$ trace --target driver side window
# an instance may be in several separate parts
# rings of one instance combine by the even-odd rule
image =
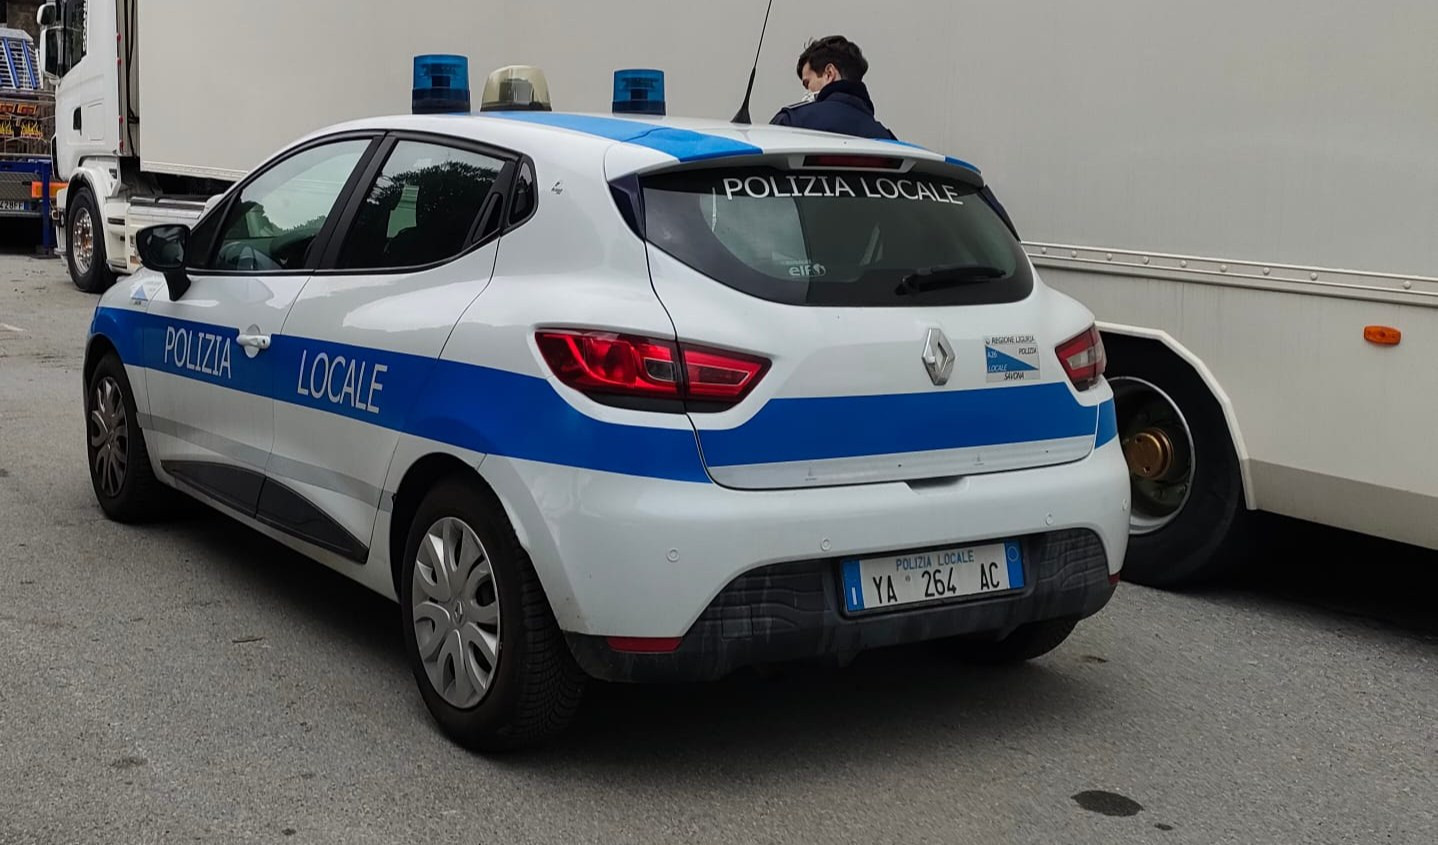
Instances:
[[[57,68],[59,75],[65,75],[86,56],[87,17],[86,0],[62,0],[58,7],[59,23],[63,39],[60,45],[60,61]]]
[[[313,246],[353,170],[372,141],[368,139],[352,139],[314,147],[283,160],[248,184],[228,208],[209,270],[272,272],[312,268],[318,257]]]

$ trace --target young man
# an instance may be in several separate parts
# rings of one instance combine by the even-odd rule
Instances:
[[[833,35],[812,41],[799,56],[796,70],[808,94],[802,102],[780,109],[770,123],[862,137],[896,140],[896,136],[876,119],[874,104],[862,79],[870,68],[859,47],[843,36]],[[979,193],[1017,238],[1018,234],[1006,211],[989,188],[985,187]]]
[[[824,37],[811,42],[799,56],[796,72],[808,93],[804,101],[781,109],[770,123],[872,138],[894,138],[893,134],[876,119],[874,105],[862,80],[868,69],[868,63],[858,46],[844,37],[835,35]]]

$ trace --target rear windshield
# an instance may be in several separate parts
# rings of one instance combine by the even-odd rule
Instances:
[[[708,277],[743,292],[775,302],[822,306],[897,306],[983,304],[1019,301],[1030,294],[1034,282],[1019,242],[971,184],[932,175],[845,171],[787,171],[771,168],[726,168],[663,174],[642,180],[646,237],[655,246]]]

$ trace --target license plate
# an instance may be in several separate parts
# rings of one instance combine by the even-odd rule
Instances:
[[[1010,541],[977,546],[942,549],[843,561],[842,578],[846,610],[851,613],[869,611],[1021,589],[1025,585],[1019,542]]]
[[[23,201],[7,200],[0,200],[0,211],[22,211],[27,210],[27,203]]]

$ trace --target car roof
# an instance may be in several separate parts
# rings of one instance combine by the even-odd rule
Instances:
[[[529,111],[493,111],[474,114],[444,115],[398,115],[365,119],[330,127],[310,137],[342,131],[376,129],[425,132],[475,140],[523,152],[537,159],[558,156],[571,160],[588,152],[601,161],[612,148],[623,145],[625,154],[610,159],[609,178],[683,163],[761,155],[780,155],[802,153],[832,153],[893,156],[899,154],[909,158],[961,167],[978,174],[977,166],[903,141],[871,139],[766,124],[744,125],[710,119]]]

